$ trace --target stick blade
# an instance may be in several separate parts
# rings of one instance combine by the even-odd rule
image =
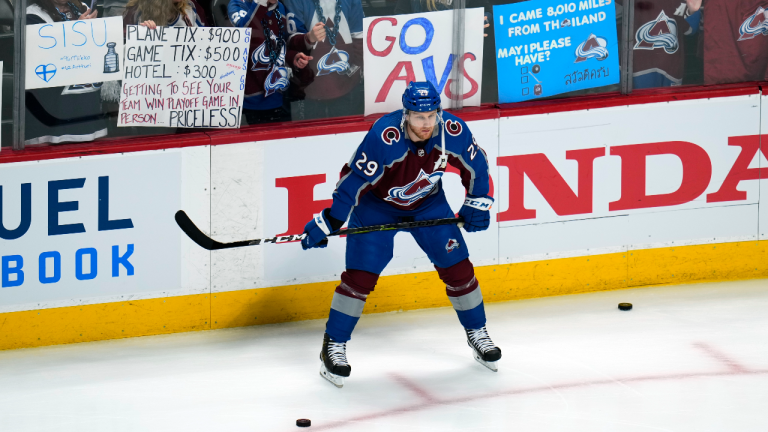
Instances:
[[[175,215],[175,219],[177,224],[184,233],[193,241],[200,246],[209,251],[218,249],[219,243],[205,235],[191,220],[183,210],[178,210]]]

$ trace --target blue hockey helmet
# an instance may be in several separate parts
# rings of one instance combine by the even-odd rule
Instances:
[[[405,91],[402,98],[404,108],[410,111],[419,112],[427,112],[441,109],[441,96],[430,81],[424,82],[410,82]]]

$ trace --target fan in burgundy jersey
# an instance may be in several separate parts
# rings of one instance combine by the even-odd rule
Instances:
[[[705,21],[706,35],[704,45],[704,75],[705,83],[710,84],[768,80],[768,11],[768,0],[707,0],[702,5]]]
[[[635,3],[634,20],[635,36],[633,52],[633,88],[641,88],[662,87],[679,85],[683,83],[685,52],[682,36],[693,34],[697,31],[700,20],[700,12],[692,12],[685,1],[677,0],[640,0]]]

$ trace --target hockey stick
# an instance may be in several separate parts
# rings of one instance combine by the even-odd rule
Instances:
[[[305,239],[305,234],[298,234],[261,239],[246,240],[227,243],[222,243],[212,239],[199,230],[183,210],[179,210],[175,215],[175,219],[178,225],[189,238],[200,246],[207,250],[215,250],[260,245],[264,243],[283,243]],[[349,235],[366,233],[380,231],[404,229],[426,227],[451,224],[456,224],[460,227],[464,225],[463,218],[450,218],[409,222],[343,229],[335,233],[330,234],[329,236]]]

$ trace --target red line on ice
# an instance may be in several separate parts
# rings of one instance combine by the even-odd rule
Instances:
[[[716,359],[727,366],[731,371],[736,372],[747,372],[747,369],[740,364],[734,360],[730,358],[723,353],[715,349],[709,345],[701,342],[698,342],[693,345],[704,351],[712,357]]]
[[[434,403],[438,400],[433,396],[426,390],[419,386],[414,382],[401,375],[397,374],[391,374],[392,378],[400,384],[407,388],[427,402]]]
[[[701,343],[697,343],[693,345],[702,349],[712,356],[726,364],[729,368],[728,372],[687,373],[632,377],[617,379],[610,379],[557,384],[496,392],[489,394],[443,399],[436,398],[407,378],[395,374],[391,375],[396,381],[421,397],[424,402],[385,411],[357,416],[349,419],[332,422],[322,425],[313,425],[313,430],[328,430],[351,425],[355,423],[420,411],[441,405],[448,405],[501,397],[575,388],[599,385],[613,384],[617,382],[638,382],[678,380],[726,376],[753,375],[763,375],[768,374],[768,370],[748,370],[723,354],[708,345]]]

